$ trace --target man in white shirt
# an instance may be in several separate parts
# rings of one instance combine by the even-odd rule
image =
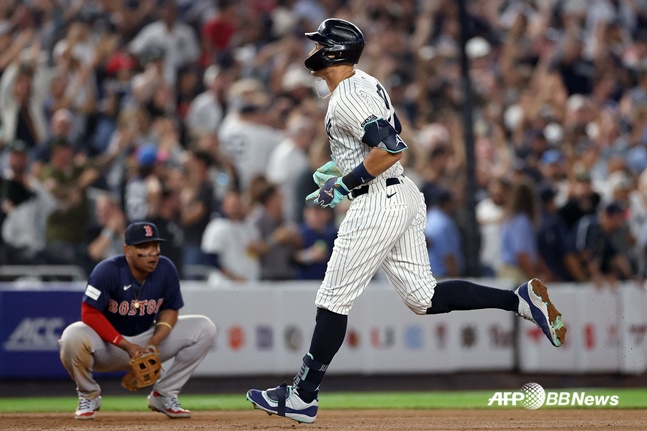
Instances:
[[[226,78],[220,72],[218,66],[212,65],[205,71],[203,79],[205,86],[207,90],[195,97],[191,103],[186,118],[186,122],[191,133],[195,135],[212,134],[217,134],[223,115],[223,110],[219,98],[219,94],[227,84]]]
[[[246,192],[255,176],[265,175],[271,152],[284,138],[283,132],[273,127],[267,125],[270,105],[270,99],[260,83],[254,80],[242,80],[233,84],[230,89],[229,101],[232,108],[223,121],[220,128],[218,136],[222,153],[231,161],[239,178],[241,190]]]
[[[258,280],[260,276],[260,263],[258,257],[253,251],[253,244],[259,241],[261,235],[253,224],[245,221],[246,213],[239,193],[235,191],[229,191],[224,197],[222,203],[223,217],[213,218],[207,226],[203,234],[201,248],[203,252],[217,256],[219,270],[212,273],[209,278],[209,284],[216,286],[226,280],[242,282],[243,281]]]
[[[129,46],[132,53],[138,56],[152,46],[157,46],[162,48],[165,54],[164,61],[164,79],[170,85],[174,85],[176,81],[177,70],[181,67],[197,61],[200,53],[199,44],[194,32],[190,26],[176,20],[177,14],[176,0],[162,0],[157,8],[159,19],[143,28],[131,42]]]
[[[310,167],[307,152],[308,148],[314,137],[314,125],[312,119],[301,113],[296,113],[289,118],[287,124],[286,137],[272,152],[267,166],[266,177],[269,181],[280,186],[284,199],[284,216],[291,221],[300,221],[303,207],[303,196],[298,196],[299,182],[305,171],[309,171]]]

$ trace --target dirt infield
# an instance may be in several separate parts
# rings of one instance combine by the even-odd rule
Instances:
[[[115,430],[164,431],[203,430],[255,430],[276,431],[290,429],[300,429],[309,431],[322,430],[481,430],[511,431],[528,430],[538,431],[547,430],[569,430],[586,431],[601,430],[644,431],[647,427],[647,411],[641,410],[539,410],[535,411],[521,410],[434,410],[350,411],[332,410],[320,411],[316,424],[306,425],[297,423],[287,419],[267,415],[259,411],[194,412],[191,419],[171,420],[158,413],[97,412],[96,419],[89,421],[74,421],[71,414],[0,414],[0,430],[40,431],[45,430]]]

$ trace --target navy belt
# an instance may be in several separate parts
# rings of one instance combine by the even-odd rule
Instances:
[[[351,193],[353,198],[357,198],[357,197],[367,193],[369,192],[369,185],[364,185],[364,186],[354,189]],[[390,178],[386,179],[386,186],[397,185],[395,184],[399,184],[402,182],[397,178]]]

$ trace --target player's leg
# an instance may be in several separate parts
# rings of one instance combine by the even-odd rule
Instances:
[[[490,287],[463,280],[445,280],[437,283],[432,275],[427,252],[424,234],[424,225],[426,218],[426,210],[420,194],[415,186],[405,181],[403,185],[408,185],[411,202],[418,198],[418,215],[410,227],[394,245],[384,262],[383,267],[388,279],[410,309],[417,314],[438,314],[461,310],[471,310],[492,308],[515,312],[539,326],[553,345],[559,346],[563,343],[566,330],[561,320],[561,316],[551,302],[546,289],[541,281],[534,279],[521,285],[514,291]]]
[[[176,397],[213,346],[217,332],[216,327],[210,319],[201,315],[187,315],[178,317],[177,323],[169,334],[159,345],[162,362],[174,358],[173,364],[166,370],[155,384],[152,389],[167,396]],[[149,339],[151,334],[148,334],[144,344]]]
[[[295,377],[293,386],[282,386],[264,391],[250,390],[246,396],[257,408],[302,422],[313,422],[316,418],[318,390],[327,369],[343,342],[346,332],[347,316],[351,309],[354,301],[363,291],[370,281],[388,253],[390,248],[398,239],[410,221],[406,218],[410,216],[406,205],[395,205],[386,209],[384,193],[375,193],[361,196],[362,202],[357,202],[351,207],[339,229],[333,252],[328,264],[327,271],[316,298],[317,311],[316,322],[309,351],[304,357],[301,368]],[[392,220],[392,226],[384,226],[383,220]]]
[[[361,201],[352,206],[340,228],[333,252],[328,264],[327,271],[321,286],[317,293],[316,304],[318,308],[316,322],[309,352],[305,357],[300,372],[295,376],[294,384],[303,400],[308,401],[316,399],[325,371],[342,344],[345,336],[347,317],[355,300],[364,290],[388,254],[390,249],[398,240],[413,216],[406,205],[386,205],[385,193],[371,193],[360,197]],[[392,224],[386,227],[383,221],[388,221]]]
[[[162,362],[174,358],[171,367],[166,370],[154,385],[147,399],[148,406],[151,410],[160,412],[172,418],[189,418],[191,415],[190,411],[182,408],[177,397],[182,389],[194,372],[197,367],[207,355],[215,340],[216,334],[216,327],[210,319],[201,315],[188,315],[179,317],[173,329],[165,339],[160,343],[159,348]],[[141,335],[145,338],[141,340],[140,344],[145,344],[153,333],[152,329]]]
[[[100,409],[101,403],[101,388],[93,377],[93,371],[113,371],[124,368],[128,362],[128,355],[120,349],[103,341],[93,329],[81,322],[75,322],[64,330],[59,341],[60,357],[63,365],[70,375],[76,386],[79,402],[75,415],[75,419],[93,419],[95,411]]]
[[[92,371],[114,371],[127,368],[129,358],[127,353],[117,347],[105,342],[92,328],[82,322],[75,322],[64,330],[59,341],[60,355],[63,365],[77,385],[79,396],[94,398],[100,394],[100,388],[98,384],[93,378]]]
[[[426,314],[437,314],[448,313],[452,311],[484,309],[492,308],[515,312],[518,312],[519,306],[519,297],[511,290],[493,288],[475,283],[465,280],[458,279],[454,280],[444,280],[437,283],[433,297],[431,306],[427,309]]]

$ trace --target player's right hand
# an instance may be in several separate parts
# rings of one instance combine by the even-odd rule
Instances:
[[[313,175],[313,179],[316,184],[321,188],[330,178],[335,177],[341,177],[342,175],[341,171],[338,168],[335,161],[331,160],[316,170]]]
[[[146,349],[146,348],[140,345],[132,343],[129,343],[124,350],[128,353],[130,358],[135,358],[140,356]]]

